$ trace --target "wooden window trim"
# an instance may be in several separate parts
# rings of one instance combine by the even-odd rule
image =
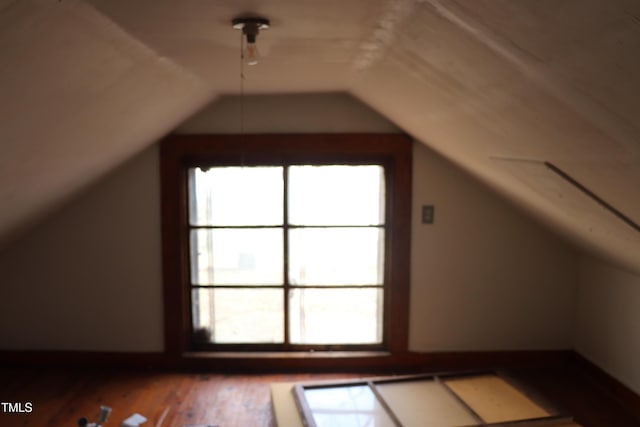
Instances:
[[[184,232],[187,222],[187,168],[204,164],[237,164],[240,159],[243,165],[305,161],[332,163],[338,159],[342,162],[382,162],[388,171],[388,225],[391,239],[386,264],[390,290],[385,292],[385,348],[389,355],[399,355],[407,352],[408,343],[410,252],[412,142],[406,135],[390,134],[267,134],[263,135],[172,135],[160,142],[163,283],[165,352],[170,356],[178,358],[188,357],[191,347],[190,336],[189,258]]]

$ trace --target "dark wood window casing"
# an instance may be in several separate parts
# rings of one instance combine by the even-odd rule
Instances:
[[[406,135],[392,134],[266,134],[262,135],[172,135],[162,141],[160,147],[162,228],[162,247],[164,307],[165,351],[168,355],[179,357],[186,353],[200,350],[211,351],[226,350],[291,351],[291,346],[198,345],[192,341],[190,279],[188,204],[188,168],[212,166],[307,164],[379,164],[385,168],[386,199],[383,337],[382,345],[375,347],[362,346],[327,348],[331,350],[379,350],[392,354],[406,354],[408,343],[410,238],[411,210],[412,142]],[[296,345],[295,351],[309,350]]]

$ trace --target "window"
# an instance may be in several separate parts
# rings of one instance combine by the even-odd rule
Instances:
[[[306,345],[382,344],[383,308],[385,203],[384,167],[376,164],[344,165],[321,165],[293,164],[278,166],[226,166],[189,168],[190,276],[192,323],[197,343],[238,344],[259,343]]]
[[[532,396],[532,392],[505,376],[490,371],[486,372],[467,372],[459,374],[400,376],[338,383],[298,384],[294,386],[295,399],[305,426],[442,426],[522,426],[578,426],[572,423],[572,418],[543,402],[536,401]]]
[[[408,291],[408,264],[411,144],[405,137],[396,135],[248,135],[244,136],[175,136],[163,141],[162,148],[163,232],[165,295],[165,328],[168,347],[175,351],[255,350],[266,351],[335,350],[406,350]]]

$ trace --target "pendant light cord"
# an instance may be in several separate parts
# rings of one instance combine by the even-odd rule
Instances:
[[[242,31],[240,33],[240,134],[244,136],[244,82],[245,78],[244,71],[244,35]]]

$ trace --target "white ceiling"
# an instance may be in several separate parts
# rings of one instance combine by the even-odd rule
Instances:
[[[257,39],[263,59],[257,67],[246,69],[246,94],[283,94],[342,91],[347,92],[569,236],[626,267],[640,271],[640,234],[539,163],[549,160],[634,221],[640,222],[640,55],[640,2],[633,0],[271,0],[259,1],[215,0],[0,0],[0,112],[4,122],[0,128],[0,246],[77,192],[184,121],[190,115],[219,96],[237,94],[240,33],[230,27],[231,18],[250,12],[270,17],[272,26]]]

